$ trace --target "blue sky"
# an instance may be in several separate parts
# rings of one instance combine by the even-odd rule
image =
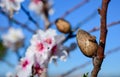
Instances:
[[[77,48],[72,52],[71,52],[69,57],[68,58],[67,62],[64,62],[58,61],[58,66],[55,66],[53,63],[49,64],[49,75],[55,76],[53,75],[60,75],[74,67],[82,64],[92,59],[86,57],[80,52],[79,48]],[[93,11],[98,9],[99,8],[100,8],[102,0],[90,0],[89,2],[80,8],[77,9],[73,12],[68,15],[68,16],[64,18],[71,23],[73,29],[77,24],[77,23],[83,20],[93,12]],[[120,58],[119,53],[120,55],[120,52],[117,52],[105,57],[104,61],[102,65],[101,71],[99,73],[99,77],[114,77],[112,76],[120,77],[120,60],[117,60]],[[83,1],[84,0],[53,0],[54,2],[54,7],[55,13],[49,17],[51,22],[54,21],[62,15],[69,9],[73,7],[77,4]],[[119,24],[112,27],[108,28],[108,32],[106,44],[105,52],[114,48],[120,46],[120,35],[119,37],[120,29],[120,24]],[[120,20],[120,9],[119,11],[120,5],[120,0],[111,0],[111,3],[110,1],[108,9],[107,22],[108,24],[112,22]],[[99,27],[100,23],[100,16],[101,15],[97,14],[92,19],[84,24],[83,24],[81,28],[87,31],[91,30],[92,28],[96,26]],[[25,23],[29,24],[29,27],[35,30],[37,28],[29,21],[27,21],[28,19],[24,12],[20,10],[19,12],[14,15],[14,19],[15,18],[20,21],[20,22]],[[5,59],[15,65],[17,65],[18,62],[15,53],[9,50]],[[14,71],[14,68],[9,67],[8,65],[2,62],[0,62],[0,76],[5,74],[6,72],[10,71]],[[80,69],[72,74],[70,75],[74,75],[77,74],[81,75],[88,72],[90,73],[93,67],[91,63],[90,65],[84,68],[85,69]],[[8,26],[8,23],[7,18],[0,14],[0,21],[3,21],[1,22],[0,23],[0,27],[3,26]],[[29,41],[32,36],[32,33],[31,33],[25,29],[23,29],[24,32],[26,36],[27,36],[25,41],[27,46],[28,44],[29,46]],[[38,21],[41,27],[43,27],[43,22],[39,17],[35,17],[35,16],[32,11],[31,14],[34,18],[34,19]],[[64,44],[67,46],[69,46],[71,42],[76,42],[76,38],[74,38],[69,40]],[[91,34],[97,37],[97,41],[99,42],[99,31],[91,33]],[[26,1],[22,4],[26,7],[26,9],[29,1],[29,0],[24,0]],[[20,54],[23,54],[25,51],[24,47],[20,49]],[[11,24],[15,27],[22,28],[15,24]],[[52,25],[52,28],[56,29],[55,25]],[[0,34],[2,34],[1,31]],[[59,31],[58,33],[60,33]]]

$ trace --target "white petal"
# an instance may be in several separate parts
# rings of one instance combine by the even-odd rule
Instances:
[[[58,44],[62,43],[65,39],[66,38],[65,35],[61,34],[62,35],[57,35],[55,36],[56,44]]]
[[[36,4],[33,2],[32,1],[29,5],[29,9],[37,13],[38,14],[40,14],[42,11],[43,7],[43,3],[41,1],[37,4]]]
[[[57,56],[52,56],[49,61],[49,63],[53,63],[52,62],[53,59],[57,59],[59,57]]]
[[[61,60],[62,61],[66,61],[67,59],[68,54],[67,51],[64,50],[63,52],[63,56],[62,54],[60,58]]]

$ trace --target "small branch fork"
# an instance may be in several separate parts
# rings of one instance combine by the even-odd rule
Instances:
[[[93,58],[93,63],[94,67],[91,73],[91,77],[97,77],[98,73],[100,70],[104,57],[104,52],[106,40],[107,32],[107,23],[106,25],[107,19],[106,21],[107,15],[107,11],[108,5],[110,1],[111,0],[102,0],[102,8],[98,10],[101,17],[101,21],[100,32],[100,37],[99,46],[98,47],[96,56]]]

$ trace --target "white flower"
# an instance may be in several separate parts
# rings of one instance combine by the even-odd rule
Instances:
[[[0,8],[1,6],[3,10],[7,12],[12,14],[16,11],[19,11],[20,10],[20,6],[21,2],[25,1],[23,0],[1,0],[0,4]]]
[[[41,13],[43,9],[43,5],[44,5],[42,1],[40,0],[31,0],[30,4],[29,5],[29,9],[36,12],[37,14],[41,14]]]
[[[36,33],[38,34],[33,35],[32,39],[31,40],[31,45],[29,46],[25,55],[25,58],[22,59],[20,65],[18,67],[17,76],[20,77],[30,77],[33,71],[34,71],[34,74],[35,76],[40,75],[47,69],[48,63],[54,59],[60,58],[62,61],[66,61],[66,59],[68,55],[66,51],[65,50],[64,46],[61,45],[64,40],[65,40],[65,36],[63,35],[57,35],[56,31],[52,29],[49,29],[45,31],[40,30]]]
[[[30,4],[29,5],[29,9],[35,12],[36,14],[40,15],[41,14],[43,16],[42,14],[44,10],[44,6],[45,8],[43,1],[41,0],[31,0]],[[48,6],[49,10],[48,8],[48,12],[51,16],[54,12],[54,10],[50,7],[53,5],[51,1],[48,1]]]
[[[29,58],[29,59],[25,57],[26,58],[22,58],[19,66],[17,66],[17,76],[20,77],[30,77],[32,73],[32,67],[34,63],[34,61]]]
[[[31,40],[31,47],[30,45],[31,51],[35,52],[35,57],[38,64],[39,62],[39,65],[43,66],[48,64],[45,63],[48,63],[49,55],[50,57],[50,52],[54,45],[55,45],[55,41],[56,31],[51,29],[49,29],[45,31],[40,30],[36,33],[38,34],[33,35],[33,38]],[[52,35],[51,33],[52,31]]]
[[[60,58],[61,61],[66,61],[68,56],[68,54],[64,47],[64,45],[63,47],[60,43],[59,45],[57,45],[51,50],[52,54],[52,56],[50,60],[50,63],[53,59],[57,59]]]
[[[55,44],[55,36],[57,35],[55,30],[49,29],[45,31],[39,30],[37,34],[33,35],[33,38],[31,40],[31,45],[33,48],[34,49],[37,51],[41,52],[42,53],[44,51],[50,51],[51,49]]]
[[[63,50],[62,53],[61,58],[60,56],[61,61],[66,61],[68,56],[68,55],[67,51]]]
[[[15,77],[15,74],[11,72],[8,72],[6,75],[6,77]]]
[[[24,36],[21,30],[19,29],[10,28],[8,32],[8,33],[2,35],[3,43],[5,46],[14,50],[17,48],[18,48],[23,44]]]
[[[65,38],[65,35],[61,34],[62,35],[57,35],[55,36],[56,44],[62,44],[60,43],[64,42]]]
[[[38,61],[40,65],[41,63],[41,65],[45,63],[45,61],[47,61],[51,53],[53,55],[50,60],[51,63],[52,59],[56,59],[59,58],[63,61],[66,61],[68,55],[66,51],[65,50],[64,46],[61,45],[61,43],[65,40],[65,36],[61,34],[62,35],[57,35],[56,31],[52,29],[49,29],[45,31],[40,30],[36,33],[38,34],[35,34],[31,40],[31,46],[32,48],[30,49],[34,49],[32,50],[40,53],[37,53],[36,58],[37,56],[37,63]]]
[[[67,51],[66,51],[64,46],[62,44],[65,39],[65,35],[62,34],[60,35],[55,36],[56,44],[52,49],[51,52],[52,52],[52,56],[50,60],[50,63],[53,59],[57,59],[60,58],[61,61],[66,61],[68,56],[68,55]]]

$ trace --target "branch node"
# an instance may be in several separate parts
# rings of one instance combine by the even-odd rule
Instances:
[[[98,8],[98,12],[101,16],[101,10],[102,9]]]

